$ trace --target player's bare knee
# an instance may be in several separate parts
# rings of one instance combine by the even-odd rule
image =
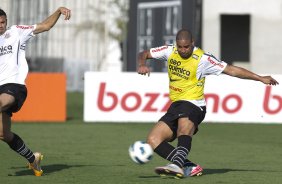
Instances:
[[[152,135],[151,135],[147,137],[147,143],[150,144],[153,149],[157,147],[160,143],[160,141],[156,136]]]
[[[178,137],[182,135],[186,135],[193,136],[195,128],[193,127],[179,127],[177,131],[177,135]]]
[[[190,132],[189,131],[188,127],[178,127],[177,134],[180,135],[186,135]]]

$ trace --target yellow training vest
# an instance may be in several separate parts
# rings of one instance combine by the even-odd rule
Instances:
[[[169,83],[169,93],[171,101],[174,102],[180,100],[200,100],[204,98],[204,88],[205,78],[198,80],[196,76],[197,69],[201,58],[204,53],[204,51],[198,48],[199,49],[194,50],[191,56],[187,59],[185,59],[181,58],[177,51],[176,47],[175,46],[173,53],[169,56],[168,61],[168,73],[170,82]]]

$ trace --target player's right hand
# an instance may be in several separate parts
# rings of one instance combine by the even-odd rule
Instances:
[[[139,66],[137,70],[138,74],[144,75],[148,74],[148,78],[150,75],[150,68],[148,66],[144,65],[140,66]]]

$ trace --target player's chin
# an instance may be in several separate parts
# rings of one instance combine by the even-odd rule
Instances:
[[[191,56],[188,54],[178,54],[182,57],[180,58],[187,59]]]

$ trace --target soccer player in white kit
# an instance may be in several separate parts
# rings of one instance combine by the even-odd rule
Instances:
[[[25,58],[25,47],[26,43],[29,39],[37,34],[50,30],[54,26],[61,15],[65,15],[65,20],[69,20],[71,15],[71,11],[64,7],[60,7],[51,15],[42,22],[34,25],[14,25],[7,29],[7,14],[0,8],[0,139],[8,144],[10,148],[28,160],[29,164],[29,168],[33,170],[35,176],[41,176],[43,172],[40,165],[40,162],[43,156],[40,152],[33,152],[27,147],[22,139],[16,134],[11,131],[11,118],[13,113],[19,111],[25,101],[27,94],[27,90],[25,85],[25,81],[28,71],[28,65]]]
[[[142,75],[150,74],[150,69],[146,64],[146,60],[154,58],[163,61],[167,62],[168,73],[169,77],[169,96],[172,102],[167,112],[155,125],[149,133],[147,137],[147,141],[158,155],[171,162],[169,165],[155,168],[155,172],[160,175],[171,175],[177,178],[182,178],[188,176],[200,175],[203,170],[198,164],[195,164],[187,159],[188,155],[191,150],[192,142],[192,136],[198,131],[198,127],[205,117],[206,111],[206,106],[204,94],[205,77],[209,75],[219,75],[222,73],[235,77],[259,81],[268,85],[277,85],[278,83],[275,79],[270,76],[261,76],[254,73],[243,68],[231,65],[217,59],[210,54],[205,52],[199,48],[195,47],[191,32],[182,28],[176,35],[176,44],[153,48],[140,52],[138,56],[138,67],[137,72]],[[176,147],[168,143],[177,139],[178,143]]]

